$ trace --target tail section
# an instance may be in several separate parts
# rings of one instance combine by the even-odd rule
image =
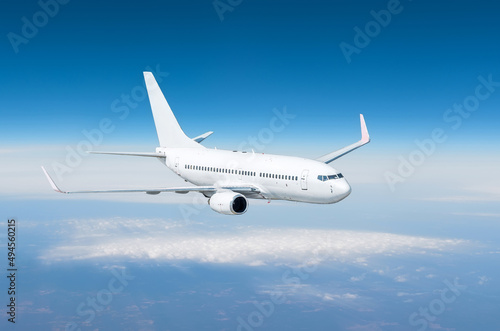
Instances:
[[[203,148],[203,146],[187,137],[179,125],[159,86],[152,73],[150,72],[144,72],[144,76],[147,90],[153,114],[155,124],[160,145],[160,147],[173,148]]]

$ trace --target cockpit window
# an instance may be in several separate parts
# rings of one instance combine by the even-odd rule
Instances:
[[[343,178],[343,175],[340,173],[336,174],[326,176],[324,175],[320,175],[316,178],[321,181],[325,181],[337,179]]]

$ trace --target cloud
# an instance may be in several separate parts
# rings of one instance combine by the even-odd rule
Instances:
[[[145,220],[129,219],[100,219],[96,220],[71,220],[60,226],[60,235],[68,240],[44,252],[41,257],[46,261],[85,260],[103,258],[123,259],[141,261],[147,260],[176,261],[186,260],[202,263],[229,264],[241,264],[249,266],[278,265],[296,265],[317,264],[326,261],[336,261],[365,266],[369,258],[376,255],[431,254],[452,250],[458,246],[465,245],[467,241],[455,239],[447,239],[400,235],[388,233],[317,229],[298,229],[254,228],[218,229],[200,224],[185,226],[181,223],[168,220],[149,219]]]
[[[366,275],[366,273],[361,274],[363,275],[358,276],[354,276],[350,277],[350,281],[355,282],[361,281],[365,279]]]
[[[490,278],[485,276],[479,276],[479,280],[478,283],[479,285],[483,285],[490,280]]]
[[[408,275],[399,275],[394,278],[394,279],[396,282],[400,282],[400,283],[408,281]]]
[[[349,293],[339,294],[324,293],[322,297],[323,300],[326,301],[332,301],[340,299],[340,300],[351,299],[357,299],[359,296],[356,294]]]
[[[500,213],[485,213],[481,212],[473,213],[462,213],[454,212],[456,213],[452,213],[452,215],[461,216],[466,216],[481,217],[485,217],[500,218]]]
[[[500,201],[500,197],[498,196],[490,195],[492,196],[479,196],[461,195],[457,195],[455,196],[447,196],[437,197],[419,198],[419,200],[439,202],[454,202],[458,203],[467,202],[483,202]]]
[[[444,195],[440,196],[420,197],[419,200],[439,202],[454,202],[458,203],[479,202],[491,202],[500,201],[500,190],[497,183],[494,181],[489,184],[493,186],[477,187],[471,187],[458,189],[457,191],[465,193],[460,195]],[[472,217],[473,216],[490,216],[491,214],[480,215],[482,213],[473,213]],[[456,215],[460,215],[460,213],[456,213]]]

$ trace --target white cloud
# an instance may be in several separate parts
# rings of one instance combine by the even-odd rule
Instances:
[[[324,293],[322,297],[323,300],[325,301],[344,300],[348,300],[357,299],[359,296],[356,294],[348,293],[340,294],[336,294]]]
[[[454,196],[448,196],[436,197],[420,198],[419,200],[429,201],[442,202],[455,202],[459,203],[466,202],[483,202],[500,201],[500,197],[498,196],[490,195],[492,196],[482,196],[462,195],[458,195]]]
[[[484,217],[489,217],[496,218],[500,218],[500,213],[485,213],[479,212],[477,213],[452,213],[452,215],[463,216]]]
[[[485,276],[479,276],[479,280],[478,283],[479,285],[483,285],[491,279]]]
[[[350,277],[350,281],[355,282],[364,280],[366,276],[366,273],[361,274],[363,275],[358,276],[354,276]]]
[[[387,233],[316,229],[297,229],[255,228],[247,227],[240,229],[214,229],[200,224],[185,227],[182,223],[166,220],[150,219],[146,220],[128,219],[100,219],[98,220],[73,220],[60,226],[60,235],[69,239],[64,243],[44,252],[41,258],[47,261],[84,260],[110,257],[114,259],[123,258],[140,261],[149,260],[177,261],[188,260],[202,263],[239,264],[254,266],[285,264],[295,265],[316,264],[326,261],[333,261],[349,263],[365,266],[369,258],[375,255],[425,254],[452,250],[458,246],[466,244],[465,240],[417,237]]]
[[[408,275],[399,275],[397,276],[393,279],[397,282],[405,282],[409,279],[407,278],[408,276]]]

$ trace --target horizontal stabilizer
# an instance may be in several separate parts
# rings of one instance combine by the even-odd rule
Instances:
[[[114,152],[94,151],[89,151],[86,153],[95,154],[100,154],[119,155],[132,156],[151,157],[159,157],[163,158],[166,157],[162,154],[156,153],[145,153],[125,152]]]
[[[195,142],[200,143],[208,137],[213,134],[213,131],[208,131],[210,132],[207,132],[194,138],[191,139],[195,141]]]

